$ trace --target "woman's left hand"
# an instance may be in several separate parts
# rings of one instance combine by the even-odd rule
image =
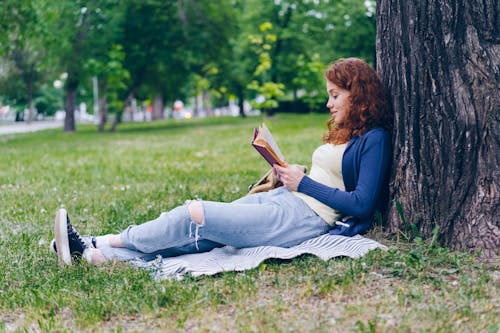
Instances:
[[[285,187],[293,191],[297,191],[299,185],[301,181],[304,176],[304,171],[300,167],[287,165],[286,167],[282,167],[276,164],[273,167],[276,174]]]

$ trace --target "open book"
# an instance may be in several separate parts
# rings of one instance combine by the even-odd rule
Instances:
[[[253,139],[251,144],[264,158],[271,166],[275,164],[282,166],[286,166],[285,160],[276,142],[270,132],[268,128],[263,123],[259,128],[254,129],[254,134]]]

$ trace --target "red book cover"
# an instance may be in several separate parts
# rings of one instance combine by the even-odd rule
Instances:
[[[268,163],[272,166],[275,164],[282,166],[286,166],[283,155],[280,151],[278,146],[267,127],[263,123],[259,128],[254,129],[254,133],[252,142],[252,146],[257,150]]]

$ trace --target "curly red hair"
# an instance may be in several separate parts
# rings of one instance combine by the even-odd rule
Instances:
[[[332,83],[343,89],[350,91],[350,98],[351,108],[345,120],[340,124],[335,124],[332,116],[328,121],[328,132],[324,135],[323,140],[326,143],[340,144],[345,143],[356,136],[361,136],[369,130],[376,127],[382,127],[390,131],[392,126],[392,115],[389,110],[387,98],[383,87],[379,79],[375,70],[368,65],[365,61],[355,58],[339,59],[331,65],[325,73],[325,78]]]

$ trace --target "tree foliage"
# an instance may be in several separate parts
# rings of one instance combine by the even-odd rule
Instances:
[[[44,34],[43,19],[37,9],[38,2],[35,0],[25,0],[21,1],[5,0],[0,5],[0,91],[4,91],[10,101],[16,104],[24,105],[23,109],[28,109],[28,120],[31,120],[33,113],[33,98],[35,93],[39,91],[46,68],[44,68],[45,51],[42,41],[39,36]]]
[[[272,108],[282,99],[302,99],[312,107],[321,99],[323,87],[322,74],[324,66],[335,58],[346,56],[359,56],[373,63],[375,46],[374,1],[352,0],[279,0],[271,1],[249,0],[223,0],[215,2],[208,0],[128,0],[63,0],[56,2],[37,0],[4,0],[1,5],[0,42],[10,47],[1,49],[0,74],[10,85],[1,85],[0,94],[21,100],[18,91],[25,91],[29,84],[35,94],[63,73],[67,74],[64,87],[67,118],[66,130],[75,130],[73,113],[79,98],[89,98],[93,76],[97,76],[112,112],[119,109],[133,98],[169,103],[180,98],[189,102],[189,98],[202,94],[210,102],[210,95],[222,103],[232,96],[237,96],[239,105],[259,95],[266,95],[269,102],[259,107]],[[14,65],[14,49],[22,50],[31,66]],[[264,33],[261,28],[267,25],[272,26],[272,32]],[[112,55],[120,47],[120,56]]]

